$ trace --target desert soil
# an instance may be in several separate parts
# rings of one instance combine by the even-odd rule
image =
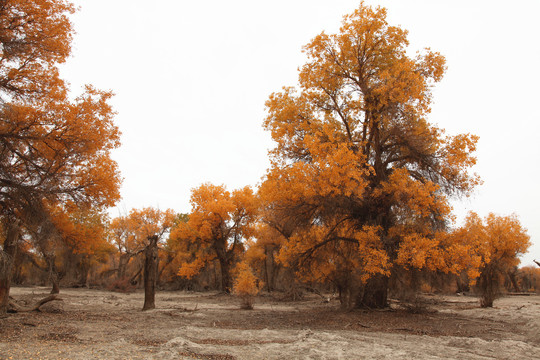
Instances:
[[[138,292],[129,294],[87,289],[62,289],[60,296],[63,300],[42,305],[40,312],[9,314],[7,318],[0,319],[0,359],[513,359],[540,359],[540,296],[510,296],[497,300],[494,308],[480,309],[476,298],[452,296],[427,296],[429,311],[419,314],[414,314],[401,309],[396,304],[388,311],[340,311],[337,299],[325,303],[321,297],[312,294],[301,301],[285,302],[268,295],[257,298],[254,310],[239,310],[239,298],[219,293],[159,292],[156,297],[156,310],[142,312],[144,293]],[[49,289],[40,287],[14,287],[10,294],[19,300],[33,301],[47,296]]]

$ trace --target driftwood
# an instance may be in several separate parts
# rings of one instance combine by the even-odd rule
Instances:
[[[10,296],[8,307],[8,312],[25,312],[38,311],[41,306],[46,303],[55,300],[62,301],[62,299],[58,297],[55,293],[54,295],[50,295],[44,298],[33,304],[29,305],[22,305],[18,303],[12,298]]]

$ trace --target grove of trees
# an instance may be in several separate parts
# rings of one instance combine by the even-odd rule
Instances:
[[[119,146],[119,131],[112,121],[114,113],[108,103],[111,94],[88,86],[84,93],[72,100],[67,86],[58,73],[58,64],[64,62],[69,55],[73,30],[68,16],[75,8],[67,2],[50,0],[36,1],[13,1],[5,0],[0,2],[0,40],[2,54],[0,60],[0,207],[0,214],[5,234],[0,260],[0,313],[5,313],[7,307],[14,259],[20,242],[26,238],[32,238],[43,255],[53,276],[55,271],[53,265],[56,241],[62,231],[55,223],[55,214],[86,209],[97,211],[114,205],[120,197],[119,191],[120,177],[116,164],[110,157],[110,151]]]
[[[109,103],[112,94],[89,86],[76,98],[59,75],[58,67],[70,54],[73,28],[68,16],[76,10],[67,0],[0,0],[0,317],[10,309],[9,291],[12,283],[50,283],[55,294],[62,286],[102,286],[124,292],[145,285],[145,310],[154,308],[155,287],[186,289],[216,289],[241,295],[246,308],[252,307],[252,297],[263,289],[296,295],[304,289],[336,291],[344,309],[357,307],[378,308],[388,307],[388,296],[403,297],[403,288],[416,293],[424,287],[461,291],[474,287],[481,296],[481,306],[491,306],[503,287],[515,291],[539,291],[540,268],[529,267],[518,269],[518,257],[530,247],[529,237],[516,216],[489,215],[484,219],[471,212],[461,227],[455,226],[450,201],[455,197],[471,195],[481,178],[472,171],[478,137],[471,134],[449,135],[428,120],[433,86],[442,79],[446,69],[444,56],[428,49],[411,58],[406,30],[387,24],[385,8],[363,5],[345,17],[338,34],[319,34],[303,48],[308,60],[299,70],[298,84],[269,95],[263,126],[271,135],[276,147],[269,153],[271,165],[258,187],[227,190],[226,186],[205,183],[192,190],[190,214],[152,208],[136,209],[112,219],[106,212],[120,200],[121,175],[110,151],[120,146],[120,131],[114,124],[114,112]]]

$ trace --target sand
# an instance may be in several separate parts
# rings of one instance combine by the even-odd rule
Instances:
[[[0,319],[0,359],[513,359],[540,359],[540,296],[507,296],[496,301],[493,309],[480,309],[476,298],[464,296],[425,296],[430,308],[422,314],[412,314],[399,308],[396,303],[388,311],[340,311],[337,299],[326,302],[319,296],[311,295],[299,302],[285,302],[277,300],[278,296],[263,295],[257,299],[254,310],[240,310],[237,297],[218,293],[174,292],[159,292],[156,297],[156,310],[141,312],[144,296],[142,291],[128,294],[88,289],[61,289],[62,301],[44,305],[41,312],[9,314],[8,318]],[[16,298],[29,301],[45,297],[49,289],[38,287],[14,287],[10,294]]]

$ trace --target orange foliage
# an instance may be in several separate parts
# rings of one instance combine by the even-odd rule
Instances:
[[[183,261],[178,273],[182,277],[190,278],[196,275],[210,262],[216,259],[220,262],[223,291],[231,289],[230,269],[239,253],[243,252],[243,242],[252,236],[252,225],[256,219],[257,209],[257,202],[252,190],[248,187],[228,192],[224,186],[218,186],[210,184],[204,184],[192,190],[191,202],[192,211],[187,222],[181,222],[172,230],[169,242],[171,247]]]
[[[530,246],[530,238],[526,230],[521,225],[516,215],[506,216],[498,216],[491,213],[482,220],[476,213],[471,212],[466,219],[464,226],[456,230],[453,235],[457,243],[469,248],[465,257],[466,267],[469,273],[469,277],[473,282],[477,282],[482,295],[482,306],[491,306],[498,293],[502,275],[519,264],[519,255],[524,254]]]
[[[116,162],[111,159],[110,152],[120,145],[118,128],[113,123],[114,112],[109,104],[112,93],[86,86],[82,95],[73,99],[69,94],[69,87],[59,76],[58,64],[64,62],[70,54],[73,29],[68,16],[76,10],[72,4],[63,0],[6,0],[0,2],[0,150],[2,157],[0,164],[0,215],[3,221],[8,221],[14,235],[24,225],[29,230],[47,261],[51,275],[55,273],[55,253],[62,250],[48,236],[58,230],[46,210],[57,206],[68,212],[68,203],[72,202],[81,208],[95,207],[97,212],[115,204],[120,198],[119,188],[121,180]],[[8,277],[0,281],[0,312],[4,311],[9,288],[10,264],[6,264]],[[3,245],[2,251],[16,249],[17,236]],[[57,291],[58,276],[54,275],[53,291]],[[80,243],[81,247],[88,249],[87,244]]]
[[[120,216],[112,219],[110,226],[111,240],[120,253],[124,253],[133,254],[143,249],[147,244],[149,238],[153,236],[157,236],[159,240],[162,240],[174,223],[175,215],[171,208],[164,211],[153,208],[144,208],[142,209],[132,209],[127,216]]]
[[[96,206],[113,206],[120,197],[119,190],[120,178],[116,163],[110,157],[110,151],[119,146],[119,130],[113,123],[114,112],[108,102],[113,94],[87,86],[83,94],[72,100],[67,85],[59,78],[57,66],[69,56],[73,30],[68,17],[75,9],[71,4],[62,0],[7,0],[0,3],[1,50],[0,63],[0,137],[2,141],[0,147],[4,161],[0,163],[0,199],[3,205],[11,211],[17,208],[32,207],[30,203],[46,199],[52,203],[70,201]]]
[[[253,297],[257,295],[260,291],[263,286],[262,282],[255,276],[252,270],[247,262],[242,262],[237,265],[235,271],[237,274],[234,282],[234,286],[233,290],[235,294],[239,295],[242,299],[243,302],[242,307],[248,309],[253,309]]]
[[[65,61],[70,54],[73,29],[69,17],[75,10],[74,6],[65,0],[5,0],[0,3],[0,27],[2,32],[0,54],[0,89],[2,101],[4,101],[9,97],[20,98],[25,97],[38,98],[58,91],[58,87],[62,82],[58,76],[57,64]]]
[[[540,268],[536,266],[526,266],[521,268],[520,268],[518,272],[519,284],[522,290],[529,291],[540,292]]]
[[[87,256],[100,257],[112,251],[111,244],[107,242],[107,227],[109,219],[107,214],[91,208],[82,208],[74,206],[74,204],[70,204],[64,208],[57,206],[51,210],[52,221],[57,229],[62,240],[77,254],[83,254]]]
[[[151,238],[157,237],[157,246],[164,247],[163,241],[173,225],[175,220],[175,214],[172,210],[168,209],[164,211],[152,208],[144,208],[142,209],[132,209],[128,215],[124,216],[120,216],[112,219],[109,227],[110,241],[118,251],[117,254],[118,265],[117,272],[117,279],[122,279],[127,276],[128,266],[132,258],[141,253],[149,244]]]
[[[66,94],[62,98],[49,99],[38,107],[17,103],[2,107],[0,111],[3,121],[0,125],[3,153],[13,161],[2,164],[2,174],[9,174],[9,180],[3,181],[2,189],[5,193],[18,194],[16,198],[22,200],[23,194],[56,201],[74,200],[96,206],[112,206],[120,198],[119,191],[120,179],[116,163],[110,157],[110,151],[119,145],[119,131],[112,121],[114,113],[107,103],[112,94],[88,87],[85,93],[73,102],[69,101]]]
[[[444,131],[429,123],[426,118],[430,110],[431,86],[442,78],[445,70],[445,58],[429,49],[412,59],[407,53],[407,31],[386,24],[386,9],[369,7],[362,3],[356,11],[345,17],[339,33],[332,35],[321,33],[303,48],[309,61],[300,69],[298,89],[287,87],[280,92],[272,94],[266,104],[268,115],[264,125],[276,143],[276,148],[271,151],[271,166],[260,189],[264,221],[279,233],[281,248],[279,261],[295,268],[303,277],[314,280],[329,280],[341,286],[351,287],[360,282],[366,282],[375,275],[387,276],[394,263],[409,267],[450,268],[445,262],[436,261],[443,243],[439,232],[451,215],[447,197],[457,193],[467,195],[479,182],[479,177],[468,172],[477,160],[470,154],[475,151],[477,137],[472,135],[444,136]],[[383,306],[384,295],[380,303],[367,306]]]
[[[524,254],[530,245],[530,238],[526,230],[521,225],[516,215],[506,216],[500,216],[490,213],[486,218],[482,219],[475,213],[471,212],[466,219],[464,226],[456,230],[455,235],[458,241],[471,247],[469,253],[471,257],[477,257],[479,261],[470,260],[467,262],[471,265],[476,264],[476,271],[480,273],[489,267],[495,267],[501,270],[507,270],[519,264],[519,255]]]

